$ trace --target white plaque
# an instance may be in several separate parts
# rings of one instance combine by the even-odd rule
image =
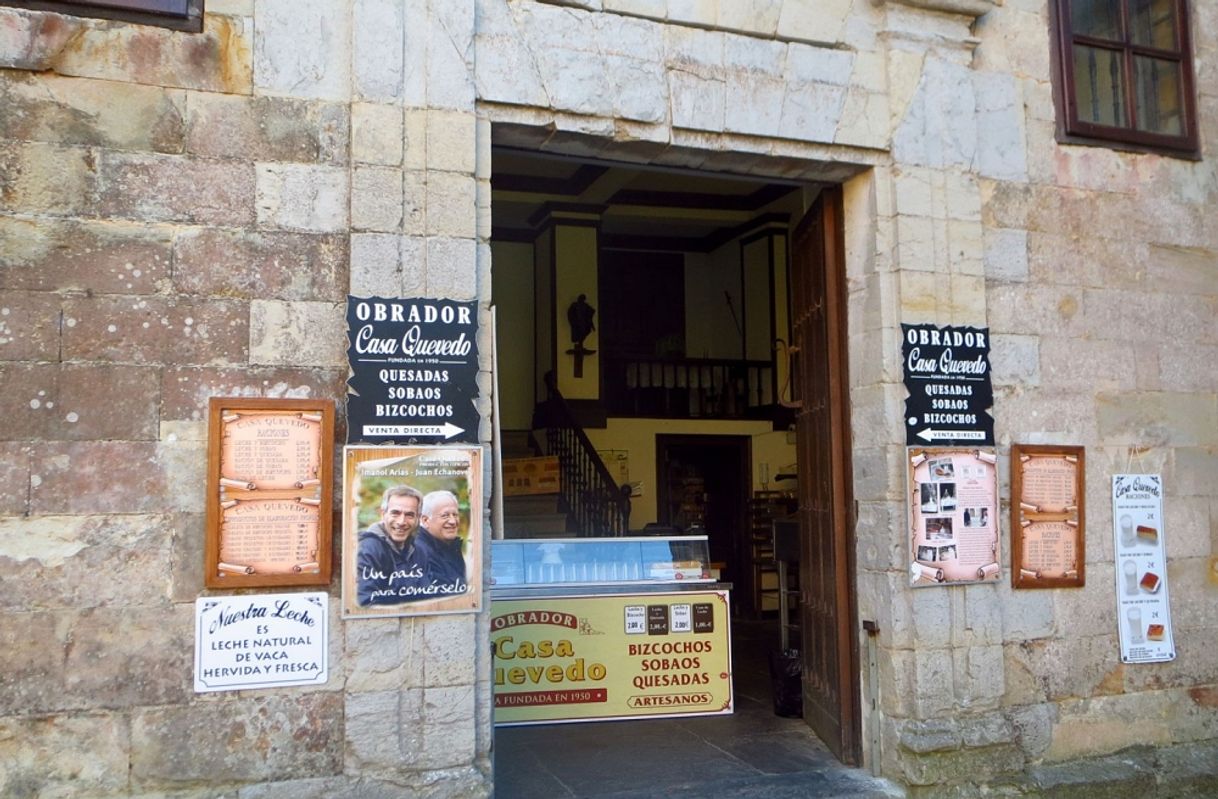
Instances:
[[[1113,517],[1118,626],[1122,663],[1144,663],[1170,661],[1176,656],[1172,634],[1167,581],[1167,563],[1165,550],[1161,476],[1152,474],[1119,474],[1113,476]]]
[[[196,600],[196,642],[194,690],[200,692],[326,684],[328,677],[328,597],[326,593],[292,593],[259,595],[202,597]]]

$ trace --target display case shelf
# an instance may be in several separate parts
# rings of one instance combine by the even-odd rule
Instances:
[[[492,582],[497,587],[605,585],[715,583],[709,568],[709,549],[706,536],[522,539],[505,539],[492,542]]]

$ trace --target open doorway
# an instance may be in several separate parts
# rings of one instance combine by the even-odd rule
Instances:
[[[791,181],[579,159],[496,147],[492,169],[492,269],[501,353],[499,382],[503,426],[534,445],[529,456],[546,456],[551,437],[568,451],[581,441],[595,463],[579,466],[580,496],[596,492],[586,486],[603,478],[609,492],[630,494],[620,532],[591,534],[630,535],[652,525],[704,530],[722,579],[733,584],[733,603],[747,591],[749,498],[773,487],[779,473],[796,472],[803,561],[800,578],[817,582],[816,611],[802,607],[805,705],[816,712],[806,720],[840,761],[857,763],[859,686],[854,600],[848,430],[840,190]],[[547,511],[561,535],[587,536],[591,529],[559,498]],[[562,423],[579,429],[553,437],[555,395],[569,410]],[[752,628],[751,655],[778,646],[762,628]],[[569,310],[577,302],[596,313],[577,335]],[[617,732],[626,746],[637,737]]]

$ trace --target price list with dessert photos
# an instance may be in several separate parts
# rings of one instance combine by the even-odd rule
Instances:
[[[1176,657],[1171,627],[1162,505],[1162,476],[1153,474],[1119,474],[1113,476],[1113,515],[1117,610],[1122,663],[1144,663],[1170,661]]]

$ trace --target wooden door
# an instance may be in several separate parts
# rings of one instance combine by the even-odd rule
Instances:
[[[854,765],[860,761],[859,696],[853,539],[854,518],[851,485],[849,402],[846,360],[845,286],[841,192],[837,187],[825,189],[795,231],[792,249],[792,339],[796,349],[794,382],[800,402],[796,420],[801,548],[801,611],[803,674],[803,709],[805,721],[842,761]]]

